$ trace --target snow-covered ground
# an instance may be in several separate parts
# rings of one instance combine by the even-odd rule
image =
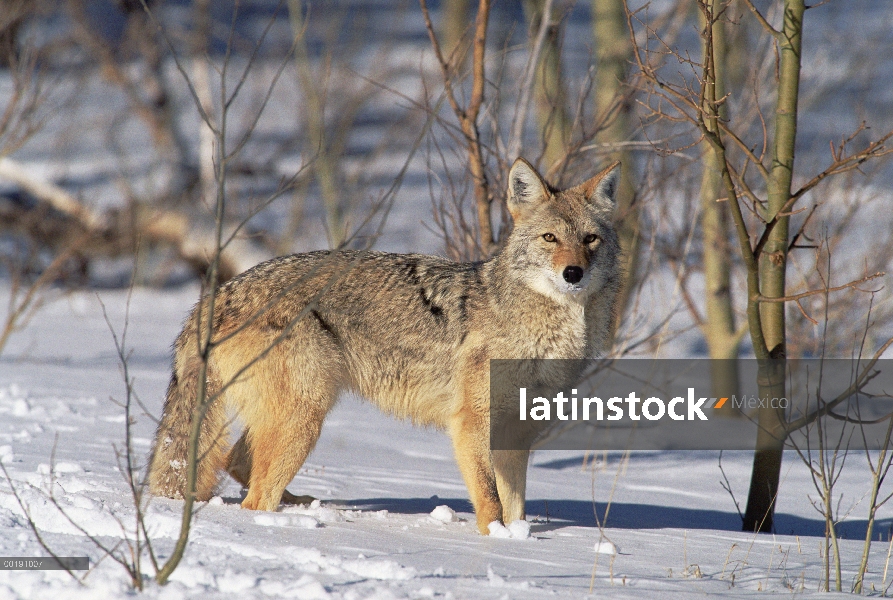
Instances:
[[[480,536],[446,435],[391,419],[355,398],[344,398],[329,417],[318,445],[288,490],[319,497],[320,503],[266,514],[240,510],[240,486],[226,480],[217,498],[199,508],[183,562],[165,588],[152,583],[152,564],[143,556],[147,598],[522,598],[545,597],[690,598],[777,595],[819,597],[825,525],[810,502],[817,496],[806,468],[794,454],[785,458],[774,536],[744,534],[732,497],[722,488],[717,452],[649,452],[584,455],[578,452],[537,452],[530,466],[528,497],[529,537],[524,525]],[[125,429],[121,367],[102,308],[119,338],[127,325],[128,366],[138,395],[151,415],[138,411],[132,442],[137,461],[145,461],[169,376],[170,346],[199,290],[193,285],[160,289],[111,290],[72,292],[53,299],[0,353],[0,459],[13,481],[0,480],[0,556],[36,557],[46,555],[28,524],[29,517],[57,556],[88,556],[94,569],[80,584],[63,571],[0,571],[0,599],[132,598],[130,577],[88,538],[115,547],[132,527],[135,511],[119,467]],[[889,47],[891,14],[884,0],[821,4],[807,14],[816,24],[805,40],[804,87],[839,91],[819,108],[805,102],[799,161],[809,166],[828,164],[827,143],[849,133],[864,115],[880,132],[890,129],[890,60],[877,48]],[[147,133],[133,123],[126,101],[98,78],[86,82],[78,99],[12,157],[99,208],[122,203],[121,182],[154,182]],[[414,159],[376,248],[399,251],[440,251],[441,241],[421,224],[432,225],[428,166],[420,155]],[[428,43],[419,15],[407,8],[396,21],[387,2],[368,1],[370,40],[394,37],[389,59],[404,66],[391,87],[417,99]],[[868,471],[861,458],[851,455],[839,482],[844,588],[848,590],[861,554],[867,509]],[[358,164],[408,105],[405,101],[379,91],[347,149]],[[251,154],[264,159],[294,120],[295,81],[285,77],[274,95]],[[678,312],[679,331],[691,326],[672,273],[659,271],[638,302],[654,323]],[[889,233],[890,166],[872,180],[855,178],[855,186],[872,186],[878,199],[853,247],[871,246]],[[169,554],[179,530],[181,502],[154,498],[147,509],[154,549],[162,560]],[[893,525],[893,505],[880,511],[865,589],[881,591],[893,578],[886,565]],[[572,72],[588,69],[589,29],[584,2],[577,4],[566,38]],[[752,453],[725,453],[721,461],[739,504],[746,500]],[[369,194],[388,186],[406,159],[403,149],[378,156],[370,167]],[[319,207],[308,205],[304,226],[293,246],[298,251],[326,245]],[[682,357],[697,353],[701,336],[693,330],[661,347]],[[293,174],[303,157],[288,144],[270,168],[279,176]],[[490,25],[503,31],[514,28],[521,9],[506,2]],[[111,261],[90,274],[94,282],[116,281],[101,271],[121,266]],[[282,221],[288,211],[275,204],[263,218]],[[179,88],[184,121],[192,100]],[[890,292],[877,295],[875,307],[890,303]],[[8,281],[0,279],[0,300],[8,298]],[[853,31],[859,31],[860,43],[849,53]],[[652,204],[675,204],[676,198],[661,198]],[[122,165],[142,166],[122,175]]]
[[[538,452],[531,462],[528,500],[529,538],[480,536],[446,436],[394,420],[366,404],[346,397],[329,417],[316,450],[289,487],[293,493],[314,495],[322,502],[306,507],[284,507],[275,514],[240,510],[240,486],[227,480],[217,498],[199,508],[185,558],[166,588],[147,581],[146,598],[426,598],[516,598],[543,597],[694,598],[706,595],[753,596],[758,590],[818,597],[824,525],[808,500],[816,497],[806,469],[795,456],[786,456],[775,535],[742,534],[734,503],[721,486],[716,452],[616,453],[586,457],[578,452]],[[80,585],[63,571],[0,571],[0,598],[121,598],[129,593],[130,579],[122,567],[106,558],[87,535],[113,547],[133,522],[135,513],[114,452],[124,441],[123,383],[112,337],[103,318],[102,303],[119,337],[127,323],[128,364],[138,396],[157,417],[168,375],[169,346],[198,290],[190,287],[165,291],[135,289],[126,318],[127,291],[69,294],[49,304],[29,328],[15,336],[0,363],[0,459],[45,541],[59,556],[89,556],[94,569]],[[853,457],[839,483],[844,513],[856,503],[841,527],[845,586],[849,586],[860,555],[866,508],[867,470]],[[6,481],[0,482],[0,556],[45,556]],[[156,498],[150,503],[149,520],[157,553],[166,557],[178,532],[181,502]],[[893,510],[884,509],[876,533],[884,540],[873,544],[867,587],[882,588]],[[749,453],[726,453],[722,463],[740,502],[744,500],[750,467]],[[133,440],[137,459],[145,461],[154,427],[150,418],[139,414]],[[55,499],[71,521],[49,502],[47,485],[52,478]]]

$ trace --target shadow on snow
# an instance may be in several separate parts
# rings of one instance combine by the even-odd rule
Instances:
[[[741,520],[736,512],[634,503],[612,502],[606,527],[618,529],[664,529],[711,530],[741,532]],[[543,531],[544,521],[548,525],[545,530],[556,529],[566,526],[597,527],[592,501],[552,499],[529,499],[526,504],[528,518],[540,521],[534,530]],[[397,514],[417,514],[421,516],[431,512],[436,506],[445,504],[457,512],[473,513],[471,503],[467,499],[434,497],[428,498],[374,498],[325,501],[330,505],[358,510],[371,511],[385,510]],[[825,529],[824,521],[777,512],[775,534],[823,537]],[[841,539],[864,539],[867,524],[866,520],[849,520],[838,525]],[[893,519],[878,519],[874,529],[875,538],[879,533],[886,539],[893,528]],[[600,519],[604,516],[607,506],[606,502],[596,502],[595,506]]]

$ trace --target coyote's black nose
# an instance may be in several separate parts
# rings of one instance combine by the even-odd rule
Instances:
[[[568,283],[575,284],[581,281],[583,277],[583,268],[576,266],[569,266],[564,269],[563,273],[563,277]]]

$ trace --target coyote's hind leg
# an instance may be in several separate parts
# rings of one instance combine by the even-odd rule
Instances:
[[[267,415],[264,419],[251,423],[247,437],[247,444],[250,456],[250,472],[248,482],[248,493],[242,503],[244,509],[276,511],[286,487],[294,477],[316,444],[330,402],[320,403],[304,398],[298,398],[300,409],[290,411],[286,414]]]
[[[229,474],[239,483],[245,488],[249,488],[250,477],[252,464],[250,451],[248,444],[248,429],[246,428],[227,456],[226,469]],[[315,500],[314,496],[305,495],[297,496],[285,490],[282,495],[281,502],[288,504],[309,504]]]

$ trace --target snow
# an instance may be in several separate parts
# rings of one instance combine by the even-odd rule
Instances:
[[[607,540],[600,540],[596,542],[594,547],[594,551],[599,554],[616,555],[618,551],[615,545],[611,542]]]
[[[453,509],[446,505],[438,505],[429,515],[435,520],[444,523],[458,522],[459,518]]]
[[[742,534],[734,500],[722,487],[716,452],[534,453],[528,474],[527,521],[489,524],[490,536],[480,535],[447,436],[389,418],[358,399],[346,396],[328,417],[316,449],[289,486],[290,492],[318,497],[310,505],[282,506],[275,514],[241,510],[242,489],[227,479],[209,502],[198,504],[185,557],[165,587],[153,583],[151,560],[142,555],[145,599],[302,598],[700,598],[707,596],[752,597],[763,591],[775,596],[819,598],[825,525],[812,506],[816,495],[808,471],[794,454],[785,457],[775,535]],[[45,557],[29,521],[58,556],[89,556],[92,569],[81,584],[63,571],[0,571],[0,600],[58,598],[66,600],[135,597],[129,574],[100,548],[117,547],[123,558],[136,539],[134,499],[122,473],[125,424],[121,367],[103,312],[103,303],[119,338],[126,327],[128,365],[137,396],[147,409],[135,408],[131,442],[138,467],[144,467],[169,376],[171,344],[200,290],[194,285],[154,289],[80,291],[53,294],[28,326],[14,335],[0,357],[0,462],[11,479],[0,478],[0,556]],[[117,172],[122,161],[104,146],[101,123],[108,115],[89,106],[54,122],[16,156],[48,178],[84,181],[74,191],[104,207],[119,201]],[[843,517],[840,527],[845,586],[849,586],[860,558],[865,531],[868,473],[863,457],[852,456],[838,482]],[[403,251],[438,251],[440,241],[419,223],[431,224],[427,186],[406,184],[376,248]],[[182,501],[150,498],[144,515],[155,553],[163,561],[169,556],[180,528]],[[879,510],[866,587],[881,591],[890,581],[885,560],[893,525],[893,505]],[[657,273],[638,300],[659,322],[681,304],[673,279]],[[856,11],[844,3],[816,10],[835,10],[822,31],[838,27],[838,17],[847,18],[846,31],[862,27],[871,12],[887,15],[873,24],[875,35],[889,35],[889,16],[878,1]],[[845,81],[849,70],[831,45],[805,70],[805,80]],[[723,465],[739,503],[747,492],[752,454],[724,453]],[[419,22],[396,49],[415,66],[431,59]],[[809,134],[829,128],[839,138],[840,107],[833,106],[802,129]],[[405,158],[396,151],[364,167],[388,180],[399,170]],[[304,233],[296,245],[308,250],[325,244],[321,224],[307,218],[316,233]],[[279,175],[291,176],[302,161],[288,154],[271,166]],[[663,346],[670,352],[690,350],[695,331]],[[430,167],[417,158],[407,180],[424,181]],[[147,143],[132,143],[127,160],[142,163]],[[94,82],[88,93],[112,103],[114,95]],[[293,119],[290,96],[270,106]],[[890,228],[887,209],[874,222],[875,229]],[[148,171],[135,185],[144,188],[158,173]],[[0,279],[0,300],[9,297],[9,281]],[[887,199],[889,181],[880,181],[876,194]],[[378,100],[380,113],[394,109],[391,100]],[[419,86],[415,71],[403,88]],[[859,243],[872,244],[875,236],[866,234]],[[887,71],[884,61],[865,61]],[[363,140],[383,131],[362,133]]]
[[[283,509],[283,513],[295,514],[305,516],[310,519],[313,519],[321,523],[340,522],[345,520],[344,512],[336,510],[323,506],[319,500],[313,500],[309,506],[304,505],[294,506],[290,506]],[[382,511],[382,515],[375,515],[384,518],[387,511]]]
[[[488,524],[489,535],[492,537],[507,539],[530,539],[530,524],[525,520],[518,520],[512,522],[507,526],[498,521],[494,521]]]
[[[656,452],[583,454],[557,451],[535,452],[529,472],[527,521],[492,526],[493,535],[480,536],[447,436],[398,421],[349,396],[332,411],[316,449],[288,490],[317,497],[310,505],[283,506],[273,514],[241,510],[239,485],[227,479],[211,502],[199,503],[185,557],[166,587],[146,579],[145,598],[484,598],[587,597],[591,584],[594,596],[693,598],[705,595],[748,595],[760,590],[787,595],[805,585],[804,597],[818,597],[824,526],[809,502],[815,495],[807,471],[795,456],[786,456],[775,535],[742,534],[733,502],[721,487],[715,452]],[[122,567],[106,558],[87,535],[108,546],[133,538],[134,509],[115,451],[123,447],[124,423],[110,417],[122,414],[123,383],[98,299],[91,292],[78,292],[48,305],[30,327],[14,336],[8,353],[0,357],[0,456],[27,511],[27,517],[5,481],[0,480],[0,556],[44,556],[28,524],[29,515],[57,555],[90,557],[93,569],[82,586],[60,571],[0,571],[0,598],[111,598],[127,596],[131,581]],[[140,399],[157,416],[168,377],[169,346],[198,290],[192,286],[164,291],[135,289],[131,301],[128,334],[131,372]],[[858,561],[864,528],[867,470],[854,456],[839,484],[848,514],[841,525],[845,575],[851,578]],[[181,500],[151,499],[146,517],[157,554],[165,559],[179,530]],[[893,512],[884,506],[876,532],[886,537],[872,547],[868,583],[880,588]],[[723,454],[723,465],[740,502],[746,492],[751,456],[745,452]],[[136,459],[144,463],[155,422],[138,411],[134,423]],[[126,291],[101,291],[99,295],[119,332],[125,323]],[[151,564],[144,558],[145,574],[152,576]]]
[[[318,520],[312,517],[304,515],[298,515],[294,516],[274,514],[264,514],[254,516],[254,522],[259,525],[270,527],[294,527],[310,529],[323,526]]]

